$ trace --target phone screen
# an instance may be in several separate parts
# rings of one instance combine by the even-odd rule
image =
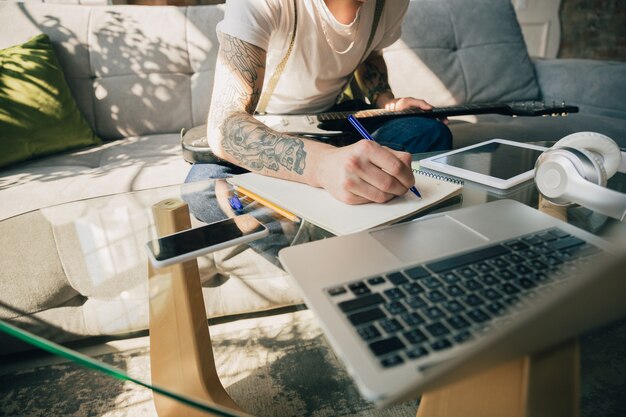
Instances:
[[[187,230],[148,242],[148,246],[152,252],[157,261],[162,261],[213,246],[265,230],[261,223],[250,217],[243,222],[240,216],[239,223],[234,219],[228,219],[203,226]]]

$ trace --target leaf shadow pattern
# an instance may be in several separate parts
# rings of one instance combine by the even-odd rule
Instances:
[[[149,167],[164,165],[181,156],[180,145],[175,137],[152,144],[153,159],[132,151],[146,135],[178,134],[183,127],[188,128],[208,113],[209,91],[203,92],[203,87],[212,73],[208,59],[214,53],[213,49],[216,44],[209,29],[196,27],[183,8],[161,8],[162,14],[150,8],[130,8],[118,7],[96,8],[63,6],[57,14],[21,3],[19,17],[49,36],[78,106],[90,125],[99,136],[109,142],[105,152],[99,147],[70,152],[58,157],[47,157],[12,166],[0,181],[0,189],[36,181],[48,182],[80,175],[103,176],[109,171],[135,165]],[[114,139],[137,137],[131,144]],[[50,165],[59,169],[41,169]],[[164,26],[174,30],[163,31]],[[223,13],[216,8],[214,13]]]

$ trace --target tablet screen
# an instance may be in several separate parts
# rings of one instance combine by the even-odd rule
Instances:
[[[496,142],[489,143],[437,158],[431,159],[435,162],[456,167],[462,169],[501,179],[506,180],[533,169],[538,156],[544,151]]]

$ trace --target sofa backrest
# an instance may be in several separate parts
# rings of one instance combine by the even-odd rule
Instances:
[[[41,32],[50,35],[80,109],[97,133],[106,140],[127,136],[171,132],[205,123],[210,101],[218,43],[214,27],[223,17],[223,5],[180,7],[152,6],[96,6],[0,2],[0,48],[20,43]],[[402,39],[385,51],[392,86],[398,95],[409,95],[424,98],[437,105],[450,105],[458,103],[536,99],[540,96],[534,71],[510,0],[412,0],[404,23]]]
[[[182,126],[187,128],[204,123],[208,112],[218,43],[215,34],[215,26],[223,17],[223,6],[173,7],[135,6],[96,6],[0,2],[0,48],[21,43],[42,32],[48,34],[51,39],[79,107],[91,125],[102,138],[107,139],[155,133],[178,132]]]
[[[449,105],[472,102],[492,102],[539,99],[540,94],[535,74],[511,0],[412,0],[402,28],[402,38],[384,52],[384,56],[388,63],[390,83],[396,95],[423,97],[435,105]]]

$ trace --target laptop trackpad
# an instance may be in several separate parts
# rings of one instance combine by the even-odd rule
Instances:
[[[371,232],[372,236],[399,259],[404,262],[417,262],[428,261],[438,257],[473,248],[477,245],[485,244],[490,239],[454,219],[445,215],[438,217],[396,225],[396,226]]]

